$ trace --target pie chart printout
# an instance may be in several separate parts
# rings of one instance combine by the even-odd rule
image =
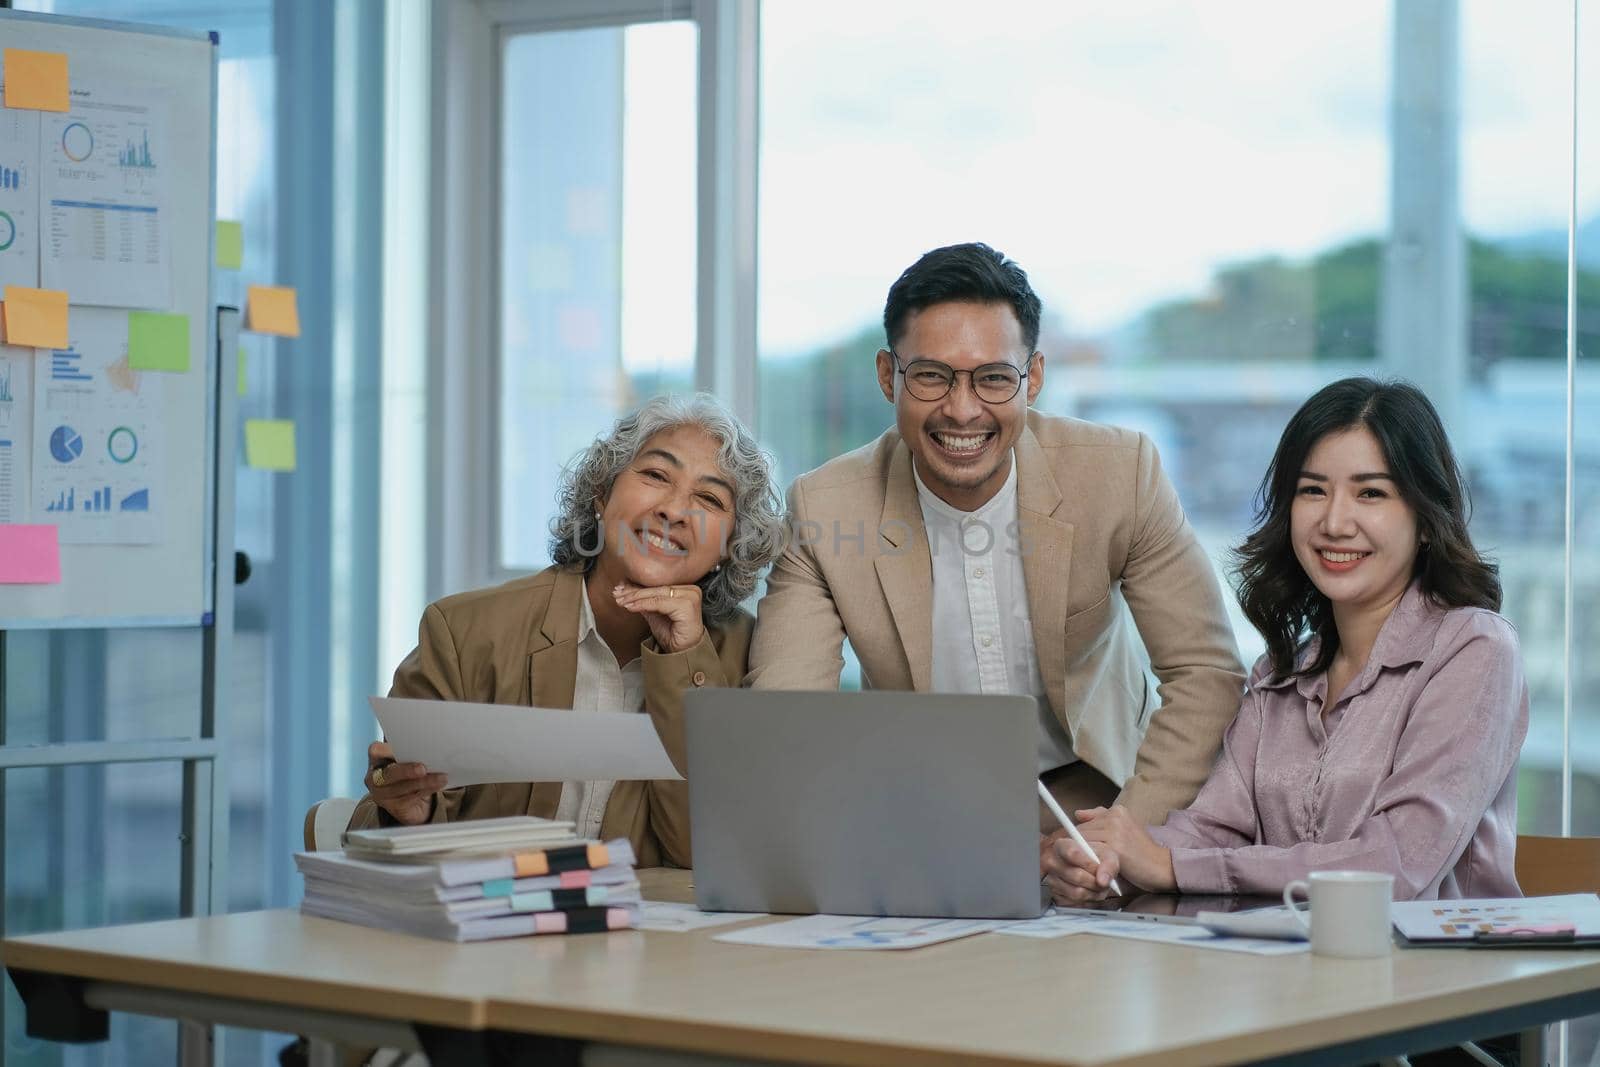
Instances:
[[[59,463],[70,463],[80,457],[83,451],[83,439],[71,426],[62,425],[55,428],[50,437],[49,447],[52,457]]]

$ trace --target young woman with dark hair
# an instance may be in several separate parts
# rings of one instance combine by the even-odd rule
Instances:
[[[1163,827],[1146,828],[1118,807],[1079,811],[1083,833],[1101,858],[1098,865],[1069,840],[1058,843],[1047,880],[1059,901],[1103,898],[1112,876],[1151,891],[1274,893],[1315,869],[1358,869],[1391,873],[1397,899],[1520,896],[1514,874],[1517,758],[1527,729],[1528,695],[1515,631],[1497,612],[1502,595],[1495,567],[1476,551],[1467,529],[1469,507],[1462,477],[1436,410],[1412,385],[1351,377],[1320,390],[1289,420],[1259,492],[1258,525],[1237,551],[1240,605],[1268,642],[1212,774],[1190,808],[1172,814]]]

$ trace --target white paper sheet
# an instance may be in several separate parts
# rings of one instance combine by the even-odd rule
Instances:
[[[372,697],[369,701],[399,762],[422,761],[431,772],[446,774],[449,787],[500,782],[532,782],[582,780],[682,780],[663,747],[650,716],[641,712],[570,711],[443,701]]]
[[[686,932],[748,920],[767,917],[766,913],[706,912],[692,904],[646,901],[640,905],[635,924],[636,929],[675,932]]]
[[[1080,916],[1056,914],[1053,909],[1037,919],[1010,922],[998,927],[994,932],[1004,934],[1042,939],[1049,939],[1089,932],[1089,925],[1080,922]]]
[[[1003,922],[993,920],[894,918],[828,915],[822,914],[715,935],[714,941],[771,947],[862,950],[914,948],[956,939],[993,930]]]
[[[1217,936],[1199,925],[1119,919],[1111,912],[1104,917],[1076,914],[1048,914],[1038,919],[1005,924],[997,929],[997,933],[1040,938],[1058,937],[1081,933],[1261,955],[1287,955],[1309,951],[1309,943],[1257,938]]]

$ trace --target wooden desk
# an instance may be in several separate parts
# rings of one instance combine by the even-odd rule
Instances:
[[[725,945],[702,933],[625,932],[457,946],[274,911],[7,939],[0,950],[8,970],[21,973],[31,1024],[72,1028],[72,1007],[125,1006],[129,996],[168,998],[213,1022],[239,1022],[226,1011],[253,1010],[265,1028],[368,1027],[374,1038],[418,1022],[451,1033],[503,1030],[788,1062],[832,1064],[1199,1065],[1262,1061],[1343,1063],[1500,1033],[1600,1010],[1600,951],[1398,950],[1386,960],[1350,961],[1301,956],[1264,958],[1080,935],[1051,941],[987,935],[905,952],[818,952]],[[640,875],[653,899],[687,899],[688,872],[648,871]]]

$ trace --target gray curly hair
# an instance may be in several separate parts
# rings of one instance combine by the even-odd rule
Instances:
[[[771,459],[745,427],[711,395],[700,393],[686,396],[669,394],[653,397],[577,455],[564,468],[557,494],[558,514],[551,520],[549,550],[555,564],[581,565],[586,572],[593,567],[602,535],[595,511],[597,501],[607,497],[616,478],[656,434],[685,425],[700,427],[719,443],[718,465],[735,486],[734,523],[726,562],[697,582],[702,591],[702,613],[707,620],[720,621],[732,616],[742,601],[752,594],[764,570],[780,555],[785,542],[786,528],[781,497],[773,485]]]

